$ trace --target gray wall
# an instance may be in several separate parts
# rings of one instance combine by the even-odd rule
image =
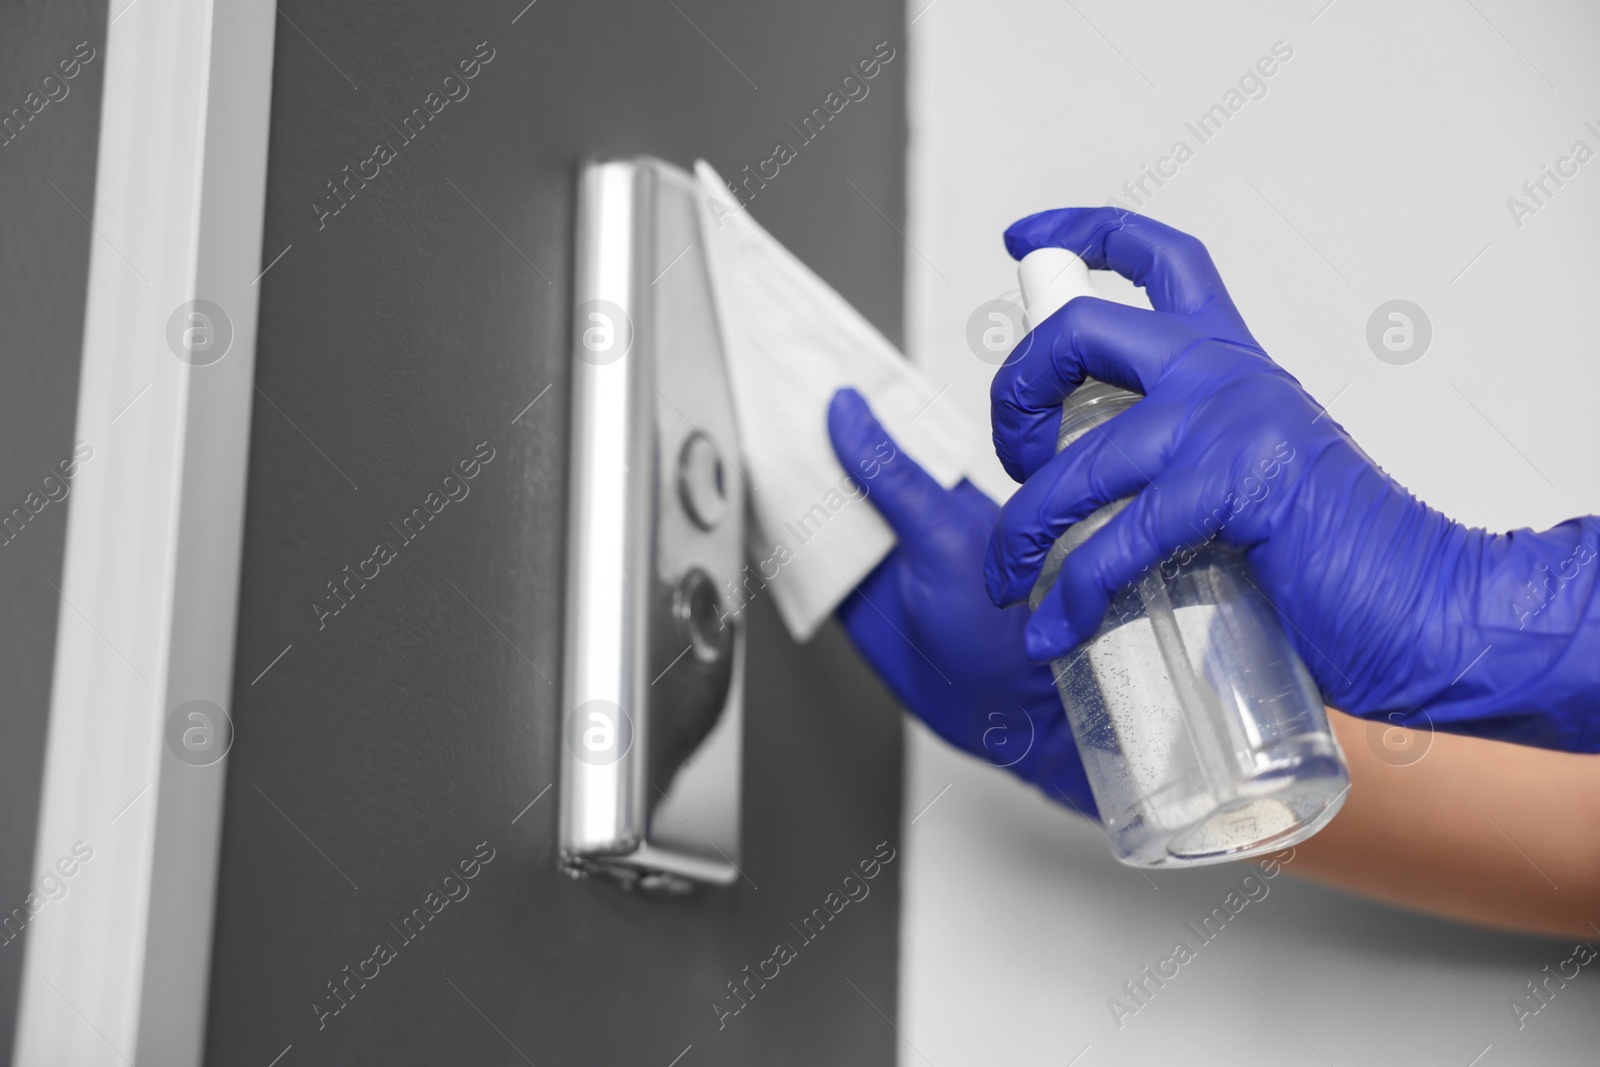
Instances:
[[[407,3],[284,4],[278,28],[264,262],[290,249],[263,279],[235,693],[208,1041],[209,1062],[295,1064],[373,1062],[652,1063],[732,1063],[888,1063],[897,990],[898,860],[722,1032],[709,1006],[746,964],[755,965],[881,841],[898,847],[901,736],[897,712],[831,628],[807,649],[792,648],[766,605],[754,608],[745,783],[746,883],[686,900],[657,900],[566,879],[555,870],[556,789],[517,818],[557,776],[570,271],[575,167],[580,158],[646,151],[686,165],[699,153],[729,176],[758,161],[879,41],[903,50],[904,11],[895,3],[538,3]],[[893,219],[903,216],[904,62],[900,62],[758,196],[754,214],[892,335],[900,335],[902,240],[847,179]],[[495,452],[470,490],[320,630],[312,602],[483,441]],[[354,965],[483,841],[496,853],[469,889],[321,1030],[313,1006],[345,965]],[[484,40],[495,56],[416,141],[320,230],[312,204],[328,180],[355,164]]]
[[[19,508],[30,517],[0,533],[0,666],[5,695],[0,704],[0,914],[22,906],[30,883],[58,610],[60,578],[70,483],[43,483],[72,452],[89,250],[94,193],[106,4],[93,0],[44,4],[13,0],[0,5],[0,118],[19,107],[28,118],[0,136],[0,299],[0,518]],[[25,934],[0,946],[0,1057],[10,1058]],[[97,57],[64,81],[58,65],[86,40]]]

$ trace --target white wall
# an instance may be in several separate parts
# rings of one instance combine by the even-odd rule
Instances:
[[[1600,278],[1600,159],[1587,165],[1518,229],[1505,201],[1580,138],[1600,151],[1600,69],[1593,60],[1600,10],[1574,2],[1529,7],[1502,0],[1383,4],[1370,0],[1118,4],[1102,0],[911,0],[912,113],[908,349],[957,403],[986,424],[990,365],[966,349],[966,319],[979,304],[1014,291],[1014,268],[999,239],[1009,221],[1047,207],[1103,203],[1183,137],[1197,152],[1143,210],[1205,240],[1257,337],[1350,431],[1376,459],[1421,497],[1460,519],[1496,529],[1545,525],[1600,509],[1593,417],[1600,386],[1592,295]],[[1568,955],[1565,943],[1484,933],[1354,900],[1284,876],[1119,1032],[1105,1002],[1222,899],[1241,871],[1228,867],[1150,876],[1115,864],[1097,830],[913,725],[907,817],[952,785],[909,829],[902,995],[903,1064],[1148,1064],[1182,1056],[1187,1063],[1441,1063],[1591,1063],[1600,974],[1585,974],[1519,1033],[1507,1003],[1525,981]],[[1368,315],[1390,298],[1411,299],[1430,316],[1435,337],[1425,357],[1410,367],[1381,363],[1364,340]],[[1212,142],[1202,145],[1185,128],[1280,39],[1294,54]]]

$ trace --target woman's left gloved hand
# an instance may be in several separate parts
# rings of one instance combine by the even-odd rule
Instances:
[[[835,394],[828,412],[828,429],[837,458],[895,532],[899,543],[840,606],[836,614],[858,650],[907,708],[950,743],[1041,788],[1046,794],[1093,818],[1098,813],[1048,665],[1029,661],[1024,650],[1027,607],[995,608],[985,591],[983,565],[989,537],[999,516],[1000,508],[966,480],[947,491],[892,441],[858,392],[846,388]]]

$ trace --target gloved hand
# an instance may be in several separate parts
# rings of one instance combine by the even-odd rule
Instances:
[[[1095,268],[1111,268],[1145,288],[1155,311],[1088,298],[1074,300],[1036,329],[994,378],[991,394],[994,438],[1001,461],[1023,485],[1003,509],[984,571],[994,604],[1025,598],[1052,543],[1067,527],[1108,502],[1133,495],[1129,505],[1067,558],[1059,581],[1027,625],[1027,652],[1037,660],[1062,655],[1094,634],[1114,594],[1176,551],[1215,536],[1245,551],[1255,580],[1286,622],[1289,635],[1329,704],[1355,715],[1570,751],[1600,751],[1600,597],[1595,596],[1600,523],[1578,518],[1540,534],[1525,529],[1498,536],[1453,522],[1397,485],[1252,338],[1200,241],[1141,216],[1105,207],[1049,211],[1020,220],[1006,232],[1006,248],[1018,259],[1038,247],[1066,247]],[[1055,456],[1061,402],[1088,375],[1143,394],[1145,399]]]
[[[1099,816],[1048,666],[1029,661],[1022,647],[1027,608],[997,609],[985,596],[982,573],[985,546],[1000,509],[966,480],[948,491],[891,441],[859,393],[847,388],[834,395],[828,411],[828,429],[837,458],[891,527],[900,542],[837,609],[837,616],[858,650],[907,708],[950,743],[1035,785],[1089,817]]]

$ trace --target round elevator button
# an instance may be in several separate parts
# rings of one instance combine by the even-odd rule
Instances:
[[[734,630],[723,619],[722,602],[713,579],[704,570],[694,569],[685,574],[677,587],[674,598],[674,613],[684,638],[688,640],[696,659],[705,664],[715,663],[728,654]]]
[[[693,521],[704,530],[712,530],[722,521],[728,510],[727,464],[712,442],[703,434],[696,430],[684,443],[678,457],[677,483],[680,500]]]

